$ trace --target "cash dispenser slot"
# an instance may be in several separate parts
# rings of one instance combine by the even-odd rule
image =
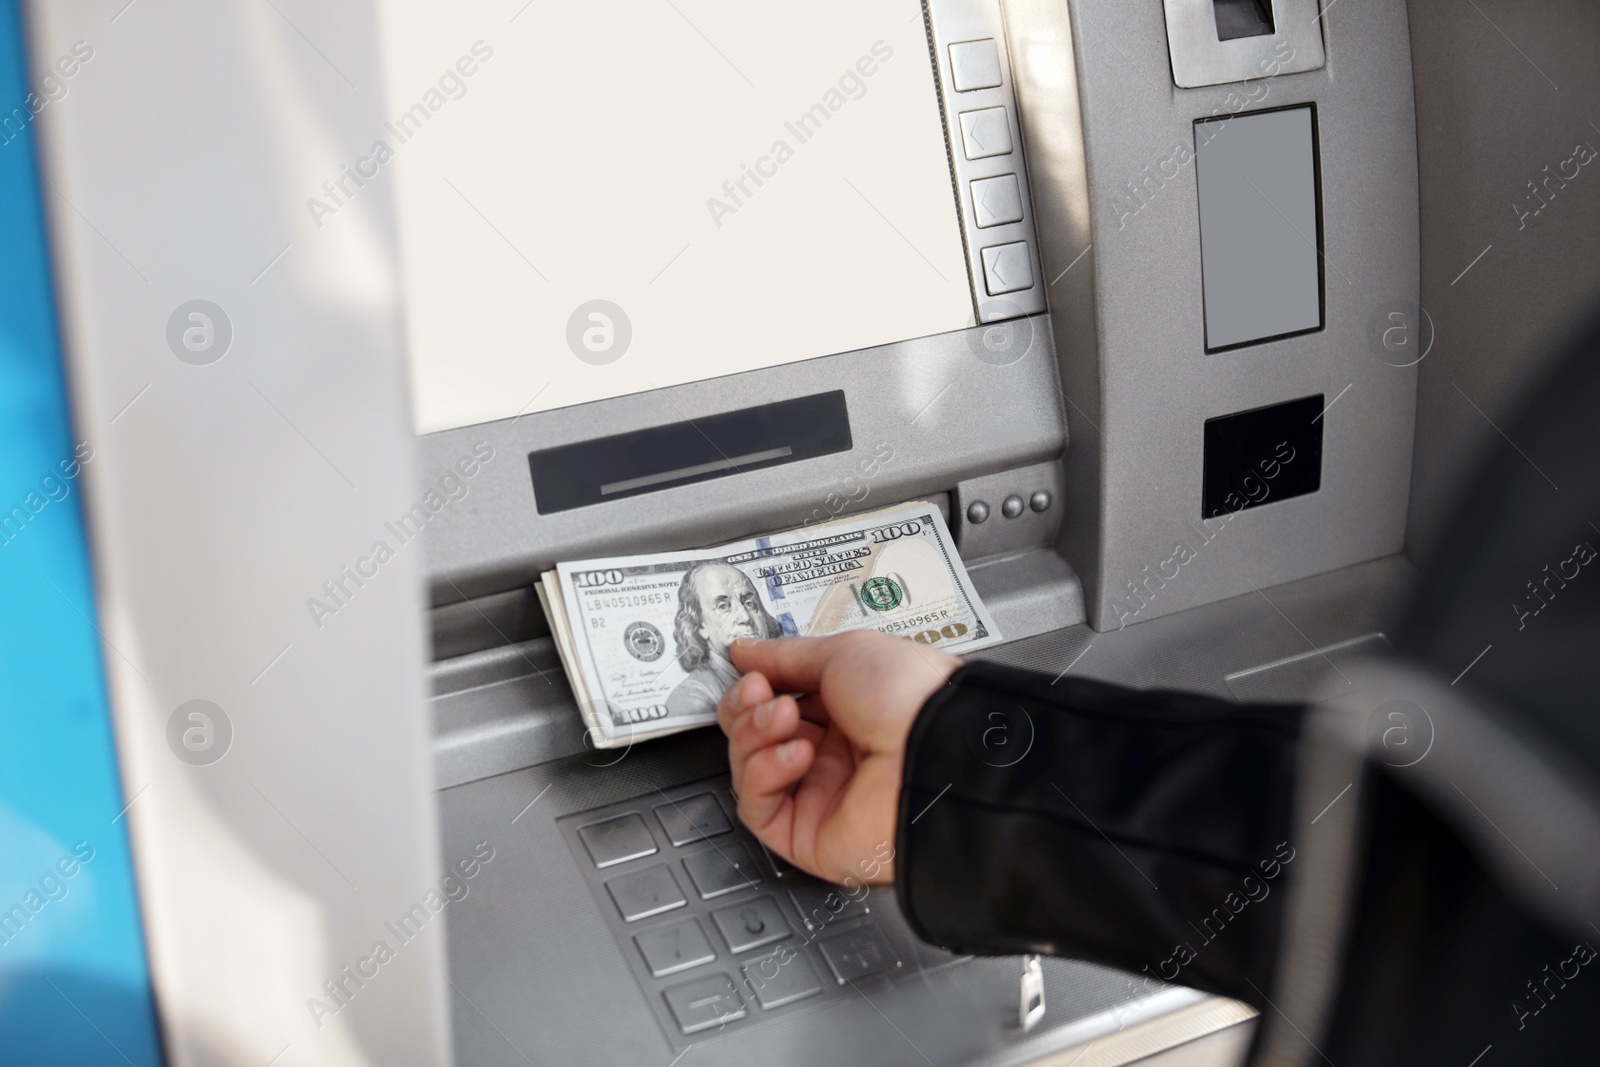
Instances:
[[[529,456],[538,513],[549,514],[811,458],[850,451],[852,438],[844,391],[836,390],[537,451]]]

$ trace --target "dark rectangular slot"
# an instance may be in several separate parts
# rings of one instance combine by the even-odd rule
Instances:
[[[1319,490],[1323,445],[1322,419],[1325,397],[1318,395],[1210,419],[1204,423],[1203,519],[1313,493]]]
[[[1268,35],[1275,33],[1275,22],[1272,7],[1272,0],[1214,0],[1214,14],[1219,42],[1248,37]]]
[[[529,459],[538,513],[548,514],[850,450],[852,439],[844,391],[837,390],[533,452]]]

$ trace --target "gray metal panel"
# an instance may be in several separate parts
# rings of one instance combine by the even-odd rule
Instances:
[[[1048,316],[1032,316],[1009,323],[934,336],[430,435],[422,439],[424,478],[436,478],[480,442],[491,442],[496,457],[478,471],[465,498],[440,510],[428,523],[424,546],[436,604],[526,584],[558,560],[710,544],[800,524],[843,506],[846,477],[883,442],[894,451],[849,510],[859,511],[948,490],[968,476],[1055,458],[1066,444]],[[526,455],[537,450],[842,387],[847,394],[854,446],[851,452],[791,463],[549,515],[537,514]],[[994,330],[1016,331],[1016,347],[996,355],[984,343]]]
[[[389,190],[375,182],[318,232],[304,206],[319,182],[369,146],[383,119],[374,18],[368,5],[46,2],[30,4],[33,63],[42,68],[84,41],[94,54],[38,120],[77,433],[96,449],[84,475],[107,669],[145,932],[169,1064],[445,1064],[451,1061],[442,912],[402,944],[383,926],[423,901],[441,877],[422,685],[425,639],[420,554],[402,549],[319,629],[306,602],[384,536],[383,520],[415,499],[416,473],[403,379]],[[191,765],[169,747],[169,717],[191,699],[213,701],[232,728],[232,744],[210,765]],[[169,348],[168,316],[192,298],[212,300],[231,324],[231,345],[218,361],[193,365],[213,353]],[[358,985],[348,978],[349,1006],[319,1020],[309,1007],[346,964],[359,969],[381,939],[397,954]]]
[[[1056,0],[1005,0],[1003,6],[1024,140],[1028,147],[1039,240],[1061,384],[1061,405],[1072,426],[1074,443],[1062,456],[1063,484],[1060,505],[1073,520],[1061,522],[1056,547],[1081,576],[1095,565],[1104,525],[1104,489],[1100,476],[1104,398],[1095,357],[1099,342],[1095,300],[1096,262],[1092,243],[1086,155],[1079,95],[1075,40],[1067,5]],[[1092,594],[1086,585],[1079,594],[1086,602]]]
[[[1283,45],[1292,50],[1294,59],[1278,68],[1284,74],[1317,69],[1326,62],[1320,23],[1321,0],[1271,0],[1274,33],[1220,41],[1214,0],[1165,0],[1164,4],[1173,78],[1179,87],[1191,88],[1241,81],[1262,75],[1263,66],[1281,58]]]
[[[1449,0],[1412,0],[1409,6],[1414,50],[1419,168],[1422,194],[1422,304],[1432,325],[1433,349],[1420,365],[1416,449],[1407,549],[1415,554],[1443,535],[1453,497],[1485,448],[1510,448],[1489,421],[1503,425],[1506,408],[1541,371],[1550,341],[1600,293],[1600,160],[1578,167],[1576,177],[1563,183],[1558,172],[1580,142],[1600,150],[1594,101],[1600,98],[1600,6],[1586,0],[1551,0],[1533,5],[1506,0],[1477,0],[1478,11]],[[1537,181],[1548,205],[1529,217],[1529,181]],[[1527,477],[1542,478],[1530,464]]]
[[[1092,226],[1098,348],[1084,349],[1057,333],[1068,398],[1098,393],[1097,426],[1080,434],[1069,453],[1065,545],[1084,582],[1091,622],[1101,630],[1398,551],[1404,534],[1415,397],[1415,370],[1390,367],[1367,342],[1368,324],[1382,305],[1414,298],[1417,284],[1417,215],[1409,43],[1403,8],[1391,5],[1347,14],[1335,7],[1324,16],[1329,59],[1324,69],[1217,88],[1177,90],[1166,73],[1162,13],[1153,6],[1104,0],[1076,0],[1071,4]],[[1204,354],[1196,190],[1191,164],[1193,119],[1309,102],[1318,104],[1328,326],[1321,332],[1211,355]],[[1215,538],[1199,535],[1202,425],[1209,417],[1320,393],[1328,400],[1322,491],[1237,514]],[[1065,93],[1046,76],[1062,73],[1041,63],[1033,76],[1017,75],[1025,132],[1071,118],[1060,110]],[[1080,225],[1071,211],[1039,214],[1047,278],[1067,268],[1075,241],[1048,233],[1063,217],[1076,233]],[[1030,155],[1036,190],[1072,186],[1074,162],[1067,151]],[[1141,609],[1128,587],[1165,567],[1170,577]],[[1169,561],[1181,542],[1198,556],[1172,579]],[[1020,14],[1034,6],[1010,0],[1012,34],[1033,33]],[[1076,503],[1085,480],[1099,488],[1098,514]],[[1071,329],[1071,315],[1055,313],[1057,331]]]

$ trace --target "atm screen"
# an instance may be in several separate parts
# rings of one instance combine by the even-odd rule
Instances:
[[[385,0],[382,9],[390,157],[363,169],[389,171],[395,183],[416,431],[428,433],[963,328],[976,321],[923,13],[917,0],[826,0],[802,6],[711,0],[609,4],[530,4],[508,24],[503,0],[430,5]]]

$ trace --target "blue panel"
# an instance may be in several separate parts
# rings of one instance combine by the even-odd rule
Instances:
[[[100,655],[79,484],[82,465],[104,441],[82,442],[72,431],[58,347],[33,137],[33,112],[16,0],[0,0],[0,1063],[156,1067],[161,1061]]]

